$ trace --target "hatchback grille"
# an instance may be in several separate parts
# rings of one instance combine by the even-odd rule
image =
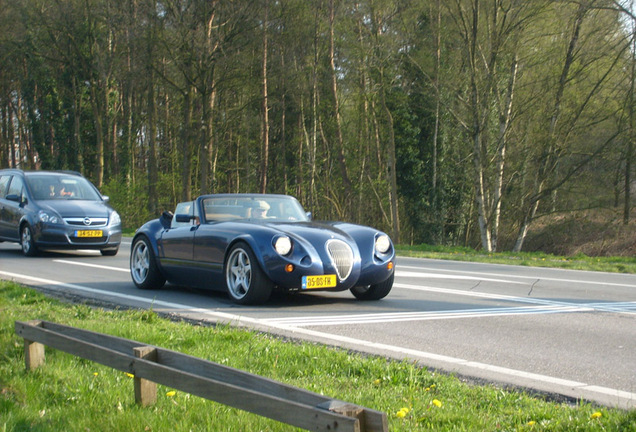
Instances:
[[[108,222],[108,218],[99,217],[101,218],[66,218],[64,219],[66,223],[73,226],[88,227],[106,226]]]
[[[336,269],[339,280],[345,280],[351,273],[353,265],[353,253],[351,247],[341,240],[329,240],[326,245],[329,256]]]
[[[108,239],[105,235],[101,237],[85,237],[87,238],[79,237],[72,237],[71,239],[71,243],[74,244],[102,244]]]

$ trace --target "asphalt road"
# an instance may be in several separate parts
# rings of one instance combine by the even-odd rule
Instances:
[[[55,252],[32,258],[23,257],[18,245],[0,242],[0,278],[20,282],[57,295],[87,297],[101,303],[147,308],[200,320],[231,323],[286,336],[305,339],[364,352],[415,361],[425,366],[475,380],[525,388],[556,396],[586,400],[609,406],[636,408],[636,275],[584,272],[420,259],[398,258],[395,287],[388,297],[378,302],[359,302],[349,293],[318,293],[275,297],[265,306],[249,307],[234,305],[224,293],[196,291],[169,285],[158,291],[141,291],[134,287],[128,271],[129,244],[124,244],[116,257],[103,257],[97,252]]]

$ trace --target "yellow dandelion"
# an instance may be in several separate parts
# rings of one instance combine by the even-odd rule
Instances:
[[[177,391],[170,391],[166,393],[166,396],[171,397],[175,396],[176,392]]]
[[[534,426],[536,423],[537,422],[533,420],[531,421],[530,421],[526,424],[529,426]]]
[[[596,412],[594,412],[591,416],[592,419],[597,419],[601,417],[602,415],[602,413],[598,411]]]
[[[380,379],[376,379],[373,383],[374,385],[378,385],[382,382],[381,381]]]
[[[94,372],[93,375],[94,376],[98,376],[98,372]]]
[[[432,404],[439,408],[442,407],[442,402],[436,399],[435,398],[432,402]]]
[[[135,376],[133,374],[129,373],[125,373],[126,376],[130,378],[134,378]]]
[[[409,412],[410,411],[409,408],[403,407],[396,413],[396,415],[398,418],[402,418],[406,417],[406,416]]]

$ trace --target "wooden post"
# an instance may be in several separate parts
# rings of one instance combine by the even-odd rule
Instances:
[[[45,352],[44,345],[40,343],[24,339],[25,358],[25,362],[26,370],[29,371],[33,370],[45,364]],[[38,320],[32,320],[27,323],[33,326],[42,327],[42,321]]]
[[[144,406],[152,405],[156,402],[157,396],[157,388],[156,383],[142,378],[135,377],[134,382],[135,400],[137,404]],[[147,346],[141,347],[134,347],[133,352],[135,357],[155,362],[157,361],[157,352],[155,348]]]
[[[25,365],[27,371],[31,371],[45,364],[45,354],[44,345],[40,343],[31,341],[24,339],[25,357]]]
[[[364,408],[350,403],[335,400],[331,400],[317,405],[317,407],[349,417],[358,419],[361,432],[366,430],[364,412]]]

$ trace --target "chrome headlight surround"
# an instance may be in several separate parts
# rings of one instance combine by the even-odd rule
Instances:
[[[286,236],[280,236],[274,240],[274,248],[278,254],[282,256],[286,256],[290,254],[293,248],[293,246],[290,238]]]
[[[391,247],[391,241],[388,235],[384,234],[381,234],[376,237],[375,244],[375,249],[376,253],[383,254],[385,254],[390,251]]]
[[[61,218],[53,212],[49,212],[42,210],[41,209],[38,213],[38,218],[40,222],[47,224],[62,224],[63,222]]]

